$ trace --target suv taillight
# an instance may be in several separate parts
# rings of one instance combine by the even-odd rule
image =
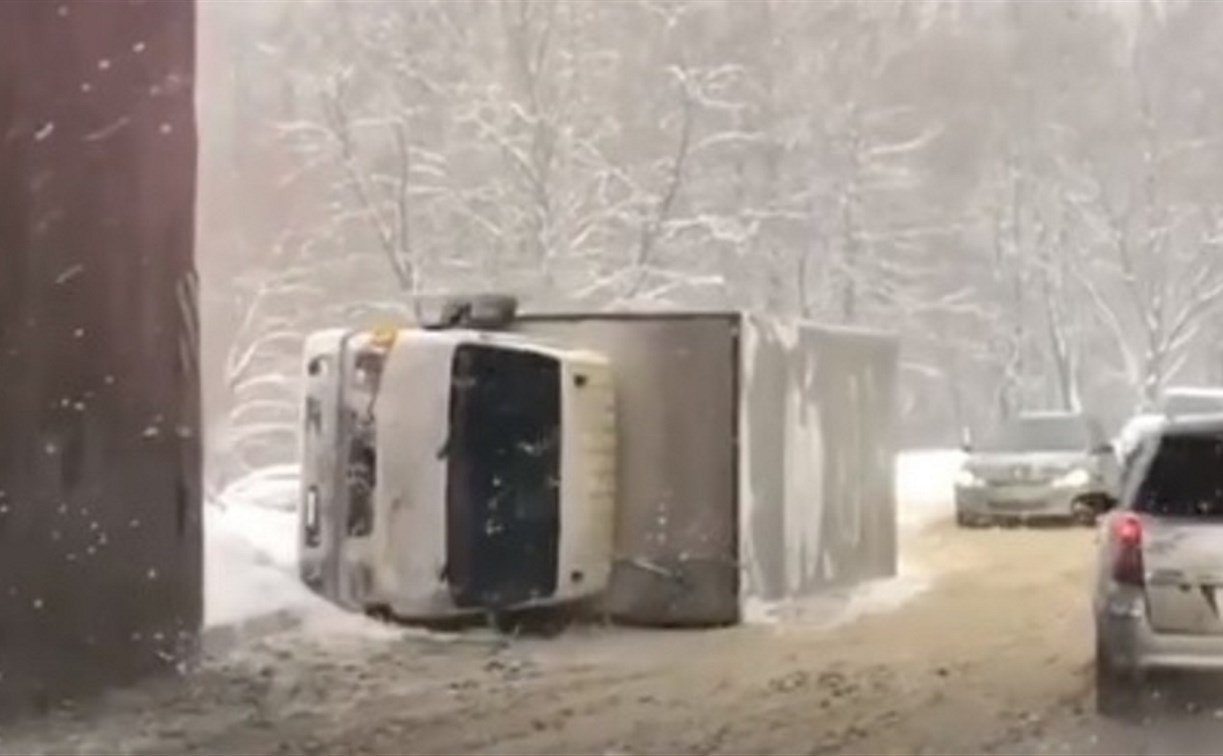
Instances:
[[[1118,516],[1111,524],[1111,536],[1113,544],[1113,578],[1117,583],[1141,587],[1145,582],[1142,546],[1143,542],[1143,524],[1140,517],[1132,513],[1125,513]]]

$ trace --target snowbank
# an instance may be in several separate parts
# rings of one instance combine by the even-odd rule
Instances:
[[[898,527],[902,538],[938,521],[952,519],[954,515],[954,481],[964,462],[965,454],[958,450],[914,450],[903,452],[897,456],[896,473],[896,494]]]
[[[295,614],[318,607],[321,603],[295,578],[291,559],[285,564],[282,554],[272,554],[256,548],[241,529],[242,516],[235,516],[235,511],[210,504],[205,507],[205,623],[207,627],[241,623],[253,618],[287,611]],[[288,536],[292,539],[294,532],[289,522]]]
[[[300,466],[296,464],[283,464],[257,469],[230,482],[218,496],[219,503],[226,507],[249,505],[263,509],[274,509],[284,512],[292,512],[296,510],[300,486]]]
[[[297,578],[297,520],[298,474],[296,466],[280,466],[257,471],[236,481],[205,506],[205,648],[226,653],[247,638],[293,628],[315,634],[382,638],[402,636],[406,631],[336,607],[311,592]]]
[[[298,610],[318,602],[296,578],[296,505],[299,487],[299,468],[295,465],[280,465],[257,470],[234,481],[205,506],[205,625],[229,624],[284,610]]]
[[[205,626],[213,630],[264,626],[270,631],[334,615],[340,611],[311,593],[297,578],[297,528],[298,468],[294,465],[283,465],[258,470],[233,482],[205,507]]]
[[[216,510],[213,516],[217,526],[242,542],[257,555],[260,560],[291,574],[295,574],[297,569],[297,512],[272,509],[251,503],[222,506],[212,507]]]

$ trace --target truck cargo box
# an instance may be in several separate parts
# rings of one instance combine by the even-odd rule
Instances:
[[[894,337],[866,331],[831,328],[740,312],[524,315],[515,320],[516,332],[603,353],[614,366],[619,416],[615,567],[603,608],[619,621],[660,626],[705,626],[740,622],[748,601],[784,601],[895,574],[897,566],[894,478],[898,344]]]
[[[896,340],[882,334],[824,327],[735,312],[716,313],[523,315],[506,324],[523,348],[548,349],[554,354],[601,355],[583,364],[599,394],[592,407],[615,406],[615,434],[593,421],[581,433],[594,435],[586,492],[573,497],[563,517],[598,531],[604,518],[614,519],[614,546],[609,553],[610,573],[584,585],[602,588],[598,610],[622,622],[659,626],[710,626],[741,622],[749,601],[782,602],[895,574],[897,564],[894,489]],[[375,523],[372,538],[345,536],[337,523],[303,565],[323,592],[355,607],[385,600],[401,615],[430,615],[497,602],[474,574],[496,562],[499,570],[528,569],[522,555],[496,554],[469,522],[451,516],[457,511],[489,523],[491,512],[441,503],[456,492],[455,464],[436,460],[436,450],[475,428],[455,432],[453,382],[465,380],[454,359],[456,345],[474,337],[469,330],[405,338],[387,364],[377,402],[379,449]],[[342,518],[338,482],[311,478],[305,495],[331,502],[329,518]],[[317,471],[336,469],[330,440],[317,452],[306,451]],[[543,395],[525,392],[517,397],[543,411]],[[334,401],[320,395],[324,423]],[[488,490],[471,490],[470,501],[488,499]],[[501,332],[483,338],[516,343]],[[487,564],[473,557],[488,552]]]

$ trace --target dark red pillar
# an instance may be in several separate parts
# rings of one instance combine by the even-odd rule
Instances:
[[[194,651],[202,616],[202,572],[196,294],[193,253],[196,140],[193,102],[194,2],[187,0],[4,0],[0,2],[0,714],[35,709],[182,665]]]

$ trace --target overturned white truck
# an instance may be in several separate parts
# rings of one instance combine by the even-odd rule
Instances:
[[[781,601],[894,574],[896,566],[893,478],[897,344],[890,336],[790,323],[738,312],[642,314],[609,313],[512,315],[488,321],[459,312],[440,326],[378,332],[334,330],[314,334],[306,346],[300,558],[301,578],[313,589],[341,606],[427,621],[469,612],[501,613],[547,605],[579,603],[621,622],[658,626],[710,626],[740,622],[748,600]]]

